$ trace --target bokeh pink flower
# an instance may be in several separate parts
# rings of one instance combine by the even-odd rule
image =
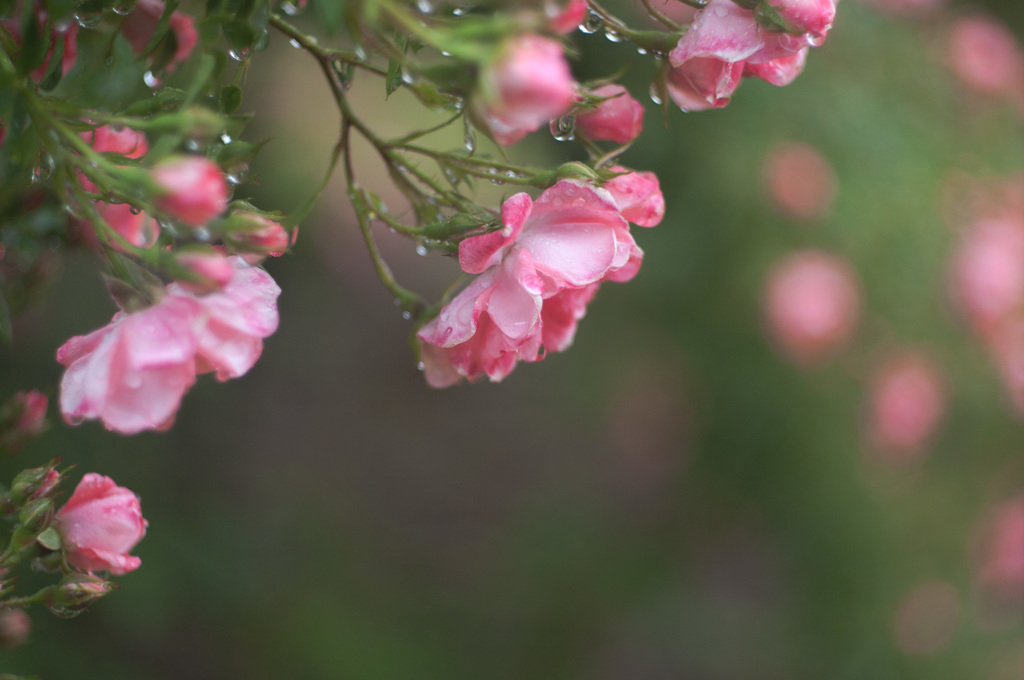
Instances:
[[[225,211],[227,206],[228,190],[226,179],[219,166],[208,158],[197,156],[181,156],[165,159],[151,169],[151,176],[164,193],[154,199],[154,203],[164,212],[185,224],[194,227],[202,226]]]
[[[136,54],[141,56],[151,40],[166,9],[165,3],[161,0],[137,0],[134,8],[125,18],[121,27],[122,32]],[[177,66],[187,60],[198,42],[198,34],[191,16],[183,12],[174,10],[169,18],[169,27],[174,39],[174,52],[164,69],[172,73]]]
[[[593,90],[588,94],[606,98],[593,109],[581,111],[576,117],[576,132],[582,136],[594,141],[610,141],[620,144],[626,144],[636,139],[642,133],[644,110],[643,105],[631,96],[624,86],[616,84],[607,84]]]
[[[868,385],[868,444],[880,453],[885,461],[906,462],[914,460],[925,452],[943,418],[946,408],[944,381],[940,370],[928,356],[918,351],[904,351],[888,357],[875,372]]]

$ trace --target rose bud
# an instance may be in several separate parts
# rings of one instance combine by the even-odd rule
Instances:
[[[660,223],[664,215],[665,209],[664,197],[660,189],[659,181],[653,172],[629,172],[621,166],[613,166],[610,170],[624,173],[605,182],[603,187],[611,193],[623,218],[632,223],[642,227],[653,227]]]
[[[178,277],[178,282],[184,289],[197,294],[202,294],[222,289],[226,285],[232,280],[235,270],[227,256],[212,248],[179,251],[175,257],[178,264],[188,271],[188,277]]]
[[[148,522],[143,518],[139,498],[128,489],[116,485],[112,479],[95,473],[87,473],[83,478],[66,504],[56,514],[56,524],[70,564],[83,572],[107,571],[116,576],[137,569],[141,564],[141,558],[127,554],[145,535]]]
[[[68,574],[58,585],[47,588],[48,594],[43,603],[53,614],[66,618],[71,618],[81,613],[92,603],[113,591],[115,587],[113,583],[91,575],[83,574]]]
[[[234,250],[248,255],[280,257],[295,239],[280,224],[255,213],[245,212],[236,212],[225,221],[225,243]]]
[[[164,193],[154,199],[154,203],[170,216],[192,227],[202,226],[225,211],[227,206],[228,188],[224,175],[219,166],[211,160],[197,156],[171,157],[151,169],[152,179],[163,189]]]
[[[567,34],[574,32],[584,20],[588,11],[586,0],[569,0],[565,7],[561,9],[554,5],[549,12],[550,19],[549,24],[551,30],[558,33]]]
[[[582,111],[576,116],[576,132],[592,141],[610,141],[620,144],[626,144],[636,139],[642,133],[644,110],[643,105],[633,98],[623,86],[616,84],[608,84],[591,91],[591,95],[606,98],[593,109]]]

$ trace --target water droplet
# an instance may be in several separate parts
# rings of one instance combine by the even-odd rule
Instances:
[[[351,88],[354,73],[354,65],[342,60],[332,61],[332,67],[339,80],[340,84],[345,91]]]
[[[714,9],[715,15],[723,18],[729,16],[730,13],[729,8],[722,4],[718,4]]]
[[[134,8],[136,3],[135,0],[124,0],[117,2],[112,6],[113,13],[123,16],[129,14]]]
[[[286,14],[290,16],[294,16],[300,13],[304,8],[306,3],[302,0],[298,2],[291,2],[290,0],[286,0],[281,5],[281,10]]]
[[[645,55],[648,53],[647,50],[641,47],[637,47],[636,52],[640,55]]]
[[[301,48],[301,43],[300,45],[299,41],[293,38],[289,40],[289,44],[293,47],[297,49]]]
[[[53,158],[46,154],[40,156],[39,163],[33,168],[31,178],[32,182],[41,182],[47,180],[53,173],[55,166]]]
[[[649,90],[649,97],[654,104],[659,105],[663,103],[663,101],[660,90],[657,84],[652,84]]]
[[[452,14],[455,16],[462,16],[468,13],[468,9],[463,7],[457,7],[452,10]]]
[[[231,144],[232,140],[231,136],[226,133],[222,133],[220,137],[221,142],[226,145],[227,145]]]
[[[416,254],[422,256],[426,256],[429,252],[427,248],[424,244],[421,243],[416,245]]]
[[[146,85],[152,89],[160,87],[161,83],[160,79],[154,75],[152,71],[146,71],[143,76],[143,80]]]
[[[139,215],[142,211],[140,209],[133,205],[134,206],[130,206],[129,210],[131,214],[135,215]]]
[[[228,53],[231,58],[237,61],[245,61],[251,57],[252,51],[250,47],[246,46],[237,49],[231,48]]]
[[[818,47],[822,45],[825,40],[825,36],[817,35],[813,35],[809,33],[804,36],[810,46]]]
[[[417,0],[416,3],[417,9],[423,14],[431,14],[435,9],[432,0]]]
[[[102,12],[80,11],[75,15],[75,19],[81,28],[86,29],[95,27],[100,21],[102,17]]]
[[[625,37],[621,34],[610,28],[606,28],[605,32],[605,36],[608,41],[617,43],[625,40]]]
[[[552,120],[550,124],[551,135],[558,141],[571,141],[575,135],[575,115],[570,114]]]
[[[580,25],[579,30],[586,34],[592,34],[598,31],[602,27],[604,22],[599,15],[591,11],[588,14]]]
[[[411,312],[407,311],[403,311],[402,314],[402,318],[406,320],[411,320],[412,316]]]
[[[207,242],[211,240],[211,235],[210,231],[203,227],[193,229],[193,234],[197,240]]]
[[[466,149],[471,153],[475,152],[476,146],[476,134],[471,128],[467,126],[464,136],[464,144]]]
[[[417,370],[421,372],[425,370],[425,366],[423,362],[418,362],[417,365]]]

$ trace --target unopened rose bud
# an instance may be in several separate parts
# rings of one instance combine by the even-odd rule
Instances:
[[[4,494],[0,503],[0,511],[4,514],[10,514],[16,511],[28,501],[49,496],[60,481],[60,474],[54,469],[58,461],[53,460],[47,466],[25,470],[17,474],[12,482],[10,490]]]
[[[227,206],[228,187],[223,173],[218,165],[207,158],[197,156],[171,157],[151,169],[152,179],[165,191],[153,201],[162,211],[189,226],[199,227],[224,212]]]
[[[31,630],[31,622],[28,614],[23,609],[0,610],[0,648],[11,649],[19,646],[27,641]]]
[[[632,223],[642,227],[653,227],[660,223],[665,213],[665,203],[658,179],[653,172],[629,172],[621,166],[613,166],[610,170],[623,173],[606,181],[603,186],[611,193],[623,218]]]
[[[188,278],[181,277],[177,280],[183,288],[197,294],[203,294],[222,289],[226,285],[232,280],[235,270],[231,263],[225,255],[212,248],[200,250],[182,250],[175,255],[176,262],[188,271]]]
[[[620,144],[629,143],[639,136],[643,128],[644,107],[628,93],[623,86],[616,84],[609,84],[592,90],[591,95],[604,98],[594,109],[582,111],[576,115],[576,132],[590,140],[599,141],[610,141]]]
[[[24,443],[45,431],[47,427],[46,416],[48,401],[47,397],[36,390],[17,392],[0,410],[0,447],[13,452],[18,450]]]
[[[548,11],[550,30],[558,33],[567,34],[574,32],[585,19],[588,9],[586,0],[568,0],[564,7],[560,7],[556,4],[551,5]]]
[[[58,585],[49,587],[48,597],[44,598],[43,604],[54,614],[66,618],[70,618],[82,612],[91,604],[114,590],[115,585],[108,581],[88,574],[72,574],[67,576]]]
[[[558,180],[568,179],[573,180],[581,180],[589,182],[599,181],[599,177],[595,171],[582,163],[577,161],[563,164],[557,168],[555,178]]]
[[[241,253],[262,256],[269,255],[275,257],[282,255],[294,240],[294,231],[292,236],[278,223],[255,213],[243,212],[236,212],[225,221],[225,230],[224,241],[230,248]]]
[[[49,498],[39,498],[28,502],[22,508],[19,514],[19,524],[12,533],[11,544],[17,551],[28,547],[35,543],[41,533],[48,529],[53,522],[54,514],[53,500]]]

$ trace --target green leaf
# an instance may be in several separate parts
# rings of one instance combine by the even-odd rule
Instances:
[[[241,106],[243,94],[240,87],[233,85],[228,85],[221,88],[220,95],[220,108],[223,113],[232,113]]]
[[[387,75],[385,80],[386,90],[386,96],[388,97],[401,87],[402,83],[402,70],[401,63],[396,60],[392,60],[389,64]]]
[[[75,0],[44,0],[44,4],[47,10],[50,19],[54,21],[58,21],[72,16],[74,12],[76,4]]]
[[[22,23],[22,40],[18,57],[18,71],[22,76],[30,73],[42,65],[50,46],[48,26],[41,26],[34,13],[23,14]]]
[[[63,67],[62,60],[65,49],[65,44],[63,40],[55,40],[47,70],[40,83],[40,89],[44,91],[50,91],[59,83],[63,75]]]
[[[49,527],[38,536],[37,541],[46,548],[53,551],[59,550],[61,546],[61,540],[59,532],[53,527]]]

